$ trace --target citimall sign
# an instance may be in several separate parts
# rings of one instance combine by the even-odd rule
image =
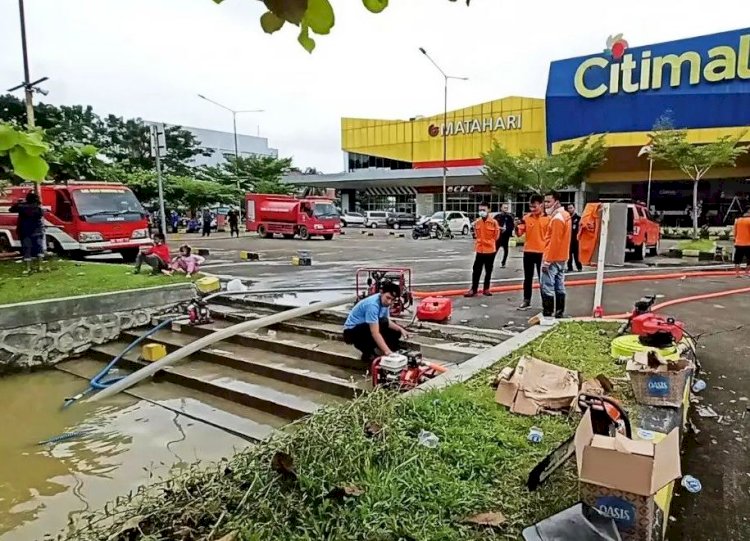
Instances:
[[[652,50],[643,50],[637,58],[633,54],[625,53],[628,43],[620,39],[618,48],[611,48],[611,58],[595,57],[587,59],[578,66],[574,79],[575,91],[584,98],[595,99],[606,94],[633,93],[650,90],[657,90],[666,85],[673,88],[681,87],[684,71],[688,72],[688,85],[697,85],[703,82],[716,83],[738,79],[743,80],[750,80],[750,34],[740,36],[738,46],[722,45],[708,49],[706,63],[698,51],[686,51],[679,54],[670,54],[659,56],[652,56]],[[599,84],[593,84],[587,80],[587,74],[593,76]]]
[[[520,130],[522,127],[522,115],[510,115],[466,120],[462,121],[448,122],[445,126],[432,124],[428,128],[429,135],[433,137],[444,134],[448,136],[453,135],[479,133],[510,130]]]

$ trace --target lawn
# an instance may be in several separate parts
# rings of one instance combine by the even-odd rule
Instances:
[[[684,240],[679,242],[677,246],[678,250],[696,250],[704,252],[714,252],[716,244],[715,241],[708,239],[697,239],[695,240]]]
[[[149,287],[185,281],[184,275],[171,277],[162,275],[152,276],[149,268],[142,269],[139,275],[132,275],[132,266],[116,264],[85,262],[76,262],[54,259],[44,263],[42,272],[36,273],[26,276],[21,273],[25,268],[22,262],[8,261],[0,261],[0,304],[7,304],[38,300]]]
[[[597,375],[622,376],[625,370],[609,358],[609,344],[616,331],[617,324],[569,323],[559,327],[465,383],[399,400],[386,391],[375,391],[338,408],[326,409],[296,424],[294,428],[208,469],[195,465],[189,471],[79,521],[87,525],[73,535],[76,539],[216,539],[235,533],[237,540],[457,540],[518,539],[521,529],[578,501],[574,462],[570,461],[535,493],[524,488],[530,468],[573,433],[577,419],[548,415],[529,417],[512,414],[494,401],[494,391],[488,383],[489,377],[525,353],[583,372],[584,378]],[[498,528],[468,524],[466,518],[484,512],[502,512],[507,522]],[[418,444],[420,430],[433,431],[441,441],[435,449]],[[537,445],[526,438],[532,425],[543,429],[545,439]],[[280,467],[278,451],[287,454],[294,462]]]

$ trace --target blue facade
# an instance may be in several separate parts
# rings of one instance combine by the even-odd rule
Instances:
[[[552,143],[592,134],[649,131],[659,117],[669,112],[675,126],[683,128],[704,128],[750,126],[750,28],[641,47],[626,48],[624,57],[615,59],[609,51],[593,55],[551,62],[546,97],[547,143]]]

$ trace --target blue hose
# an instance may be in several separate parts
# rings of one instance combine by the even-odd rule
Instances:
[[[164,320],[146,333],[132,341],[129,345],[90,380],[89,387],[80,393],[72,397],[66,398],[62,407],[64,409],[68,407],[78,400],[91,393],[108,387],[126,376],[115,377],[110,379],[105,379],[112,369],[126,354],[143,341],[158,331],[174,321],[177,318],[170,318]]]

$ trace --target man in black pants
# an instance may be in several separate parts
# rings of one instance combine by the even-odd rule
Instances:
[[[362,353],[362,361],[368,365],[376,355],[376,348],[384,355],[389,355],[403,348],[400,343],[400,339],[408,339],[408,334],[406,330],[390,320],[390,307],[394,300],[402,295],[398,284],[387,282],[381,286],[381,291],[358,302],[350,313],[344,325],[343,336],[345,343],[352,345]]]
[[[490,284],[492,271],[496,254],[496,245],[498,241],[500,230],[498,223],[493,218],[488,216],[488,206],[484,203],[479,205],[479,212],[480,218],[474,222],[475,242],[475,258],[472,273],[472,286],[464,296],[469,298],[474,297],[477,293],[482,270],[485,270],[483,294],[491,297]]]
[[[535,269],[538,279],[540,276],[542,260],[546,241],[545,237],[549,220],[544,211],[544,198],[538,194],[532,196],[530,200],[530,212],[525,215],[517,227],[517,233],[518,237],[525,235],[523,258],[524,279],[523,286],[523,303],[517,309],[524,310],[531,308],[531,303],[533,280]]]
[[[501,211],[495,215],[495,219],[498,223],[500,227],[500,236],[498,239],[496,246],[497,252],[502,248],[503,252],[501,267],[505,269],[507,260],[509,248],[509,241],[513,234],[514,224],[514,219],[512,215],[509,211],[509,206],[507,203],[501,205]]]
[[[572,273],[574,262],[578,272],[582,271],[582,265],[579,256],[579,249],[578,234],[581,217],[577,214],[575,205],[569,204],[566,209],[571,218],[572,229],[570,247],[570,253],[567,265],[567,271]]]

